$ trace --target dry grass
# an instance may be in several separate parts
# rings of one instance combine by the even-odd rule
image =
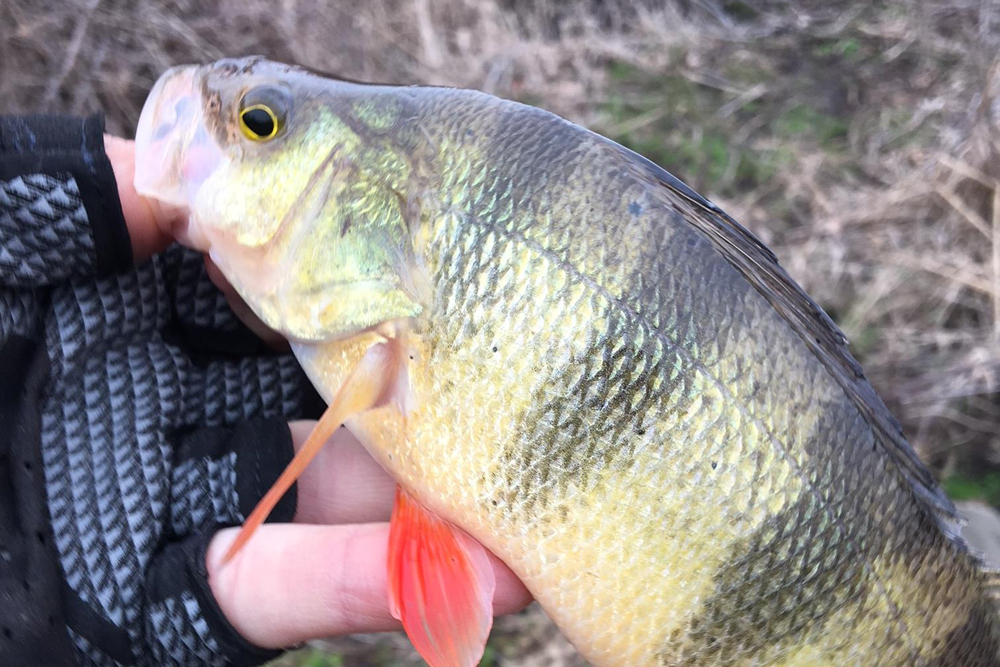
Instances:
[[[5,0],[0,6],[0,111],[105,111],[114,132],[131,133],[146,92],[164,67],[255,52],[360,79],[473,87],[543,106],[606,133],[665,164],[747,224],[775,249],[791,273],[827,308],[850,337],[865,369],[928,462],[944,475],[970,464],[1000,462],[1000,4],[993,0],[901,0],[876,4],[861,0],[702,0],[538,2],[527,0],[373,0],[365,3],[245,0],[213,4],[116,0]],[[527,632],[538,625],[520,618],[509,620],[495,647],[506,664],[556,664],[544,652],[561,646]],[[339,643],[344,664],[379,664],[365,637]],[[410,665],[403,648],[384,660]]]

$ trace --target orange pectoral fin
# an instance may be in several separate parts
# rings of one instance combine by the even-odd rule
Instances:
[[[485,549],[465,533],[423,507],[401,488],[398,488],[390,528],[388,565],[390,609],[394,617],[400,619],[415,648],[431,667],[474,667],[482,657],[493,621],[492,601],[495,585],[494,573]]]
[[[323,446],[346,419],[384,403],[392,392],[398,390],[401,372],[398,347],[393,341],[373,345],[351,372],[303,445],[286,468],[247,518],[239,534],[226,553],[223,562],[227,562],[238,553]]]

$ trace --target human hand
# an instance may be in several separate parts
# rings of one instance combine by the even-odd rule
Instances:
[[[167,248],[175,239],[174,230],[183,223],[183,210],[170,207],[157,200],[143,197],[137,193],[134,186],[135,164],[135,146],[133,141],[109,135],[104,135],[105,151],[111,163],[117,184],[119,198],[132,245],[134,263],[140,263],[147,260],[153,255]]]
[[[224,617],[245,639],[263,648],[280,648],[312,638],[395,629],[400,624],[389,614],[386,575],[388,528],[395,483],[345,429],[340,429],[297,483],[297,506],[292,524],[266,525],[233,561],[223,566],[222,558],[237,529],[222,529],[211,538],[204,555],[209,588]],[[150,259],[174,241],[175,230],[183,227],[183,212],[139,196],[133,188],[134,143],[105,136],[106,151],[115,173],[122,208],[136,263]],[[203,274],[193,279],[209,278],[220,290],[232,309],[252,331],[276,348],[281,337],[263,326],[209,261]],[[508,613],[523,607],[530,599],[524,588],[503,564],[494,558],[497,586],[494,604],[496,613]],[[216,519],[241,520],[256,498],[230,499],[211,498]],[[231,442],[221,449],[217,445],[209,458],[216,462],[236,451],[236,460],[252,455],[241,442]],[[216,527],[209,517],[194,521],[184,520],[186,532],[211,535]],[[296,449],[303,443],[312,425],[308,421],[291,424],[292,440]],[[254,469],[271,481],[280,472],[282,457],[268,456],[268,470]],[[263,494],[267,487],[266,480],[256,480],[251,493]],[[280,443],[255,441],[253,447],[278,447]],[[170,502],[183,508],[188,499],[175,496]]]
[[[388,528],[396,483],[370,456],[346,428],[340,428],[298,480],[298,510],[292,525],[265,525],[231,562],[223,565],[221,560],[239,529],[227,529],[218,533],[207,550],[211,587],[224,613],[241,634],[259,646],[282,647],[314,638],[399,629],[401,624],[389,614],[386,575]],[[504,563],[490,556],[497,582],[493,608],[496,615],[515,612],[528,604],[531,596]],[[304,443],[315,422],[301,421],[290,424],[296,449]]]

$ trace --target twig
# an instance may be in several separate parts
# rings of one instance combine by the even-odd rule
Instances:
[[[963,161],[958,160],[947,154],[940,154],[937,159],[949,169],[957,173],[970,179],[975,180],[984,186],[991,189],[996,189],[1000,188],[1000,181]]]
[[[915,257],[898,252],[889,256],[888,263],[896,264],[901,266],[918,269],[922,271],[940,276],[948,280],[962,284],[985,295],[992,296],[994,290],[992,284],[974,275],[968,276],[969,272],[943,262],[937,262],[925,256]]]
[[[927,415],[929,417],[942,419],[946,419],[961,425],[969,429],[991,434],[996,433],[996,423],[990,420],[980,419],[945,406],[940,406],[936,410],[932,409]]]
[[[499,56],[490,63],[489,68],[483,82],[482,90],[487,93],[496,94],[502,80],[509,76],[512,65],[511,57],[505,56]]]
[[[440,69],[442,62],[442,55],[436,38],[428,0],[415,0],[414,7],[420,39],[422,44],[425,63],[433,70]]]
[[[882,55],[883,62],[888,64],[896,60],[906,52],[917,40],[916,34],[909,34],[885,51]]]
[[[992,241],[994,237],[989,225],[979,214],[964,203],[953,191],[940,187],[934,191],[953,208],[972,226]]]
[[[907,123],[895,131],[887,133],[880,141],[881,146],[886,147],[909,134],[916,132],[931,115],[944,109],[944,101],[940,98],[928,102],[920,104]]]
[[[840,36],[852,22],[853,22],[869,7],[868,3],[858,3],[845,12],[835,21],[829,25],[823,28],[814,30],[806,30],[809,34],[822,39],[830,39]]]
[[[660,120],[670,114],[673,110],[671,106],[667,104],[662,104],[646,112],[620,123],[611,130],[609,134],[620,136],[643,128]]]
[[[88,5],[83,9],[82,14],[75,28],[60,71],[49,83],[42,101],[42,107],[49,108],[55,100],[63,83],[75,65],[90,23],[91,19],[101,0],[89,0]]]
[[[722,27],[729,29],[733,27],[733,21],[719,6],[717,2],[702,0],[695,0],[695,4],[702,8],[711,16],[717,20]]]
[[[769,89],[767,85],[763,83],[759,83],[740,94],[732,100],[719,108],[715,114],[717,118],[725,118],[742,108],[751,102],[761,97],[767,93]]]
[[[721,77],[694,71],[684,68],[680,68],[679,73],[691,82],[710,88],[733,94],[740,95],[745,91],[736,87]]]
[[[994,287],[993,294],[993,309],[994,319],[993,324],[994,344],[1000,344],[1000,187],[993,189],[992,214],[992,229],[993,233],[992,246],[992,262]]]

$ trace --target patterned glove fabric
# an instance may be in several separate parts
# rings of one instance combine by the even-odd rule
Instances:
[[[103,151],[103,121],[39,117],[0,120],[0,656],[2,665],[258,665],[277,654],[249,645],[225,620],[208,587],[204,552],[215,530],[240,523],[293,456],[288,419],[318,416],[323,406],[291,356],[272,353],[238,321],[207,277],[201,257],[177,246],[134,268],[112,169]],[[272,515],[272,521],[291,521],[296,505],[292,491]]]

